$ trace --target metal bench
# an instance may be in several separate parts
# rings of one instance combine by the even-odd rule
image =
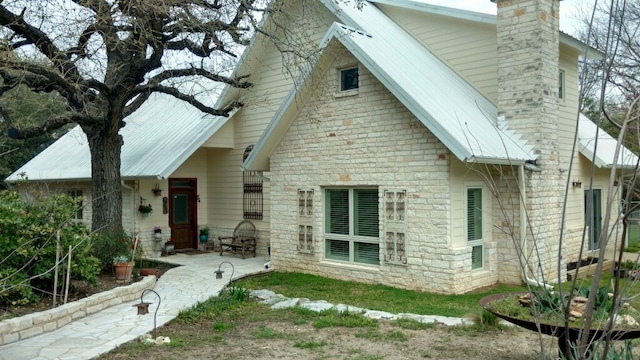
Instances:
[[[254,258],[256,255],[256,247],[257,243],[256,234],[256,229],[253,223],[248,220],[243,220],[235,228],[232,236],[224,236],[218,237],[221,246],[220,255],[221,257],[225,251],[236,254],[241,253],[243,260],[247,254],[253,254]]]

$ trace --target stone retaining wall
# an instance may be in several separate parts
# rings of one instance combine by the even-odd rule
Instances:
[[[56,308],[19,317],[8,319],[0,322],[0,346],[21,340],[47,332],[55,330],[73,321],[94,313],[111,306],[138,299],[144,290],[153,288],[157,280],[155,276],[147,276],[141,280],[130,285],[118,287],[111,290],[95,294],[83,299],[65,304]]]

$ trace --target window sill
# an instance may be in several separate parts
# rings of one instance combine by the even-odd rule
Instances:
[[[380,271],[380,265],[362,265],[354,263],[340,262],[328,260],[324,259],[326,260],[321,261],[320,264],[327,267],[331,267],[339,269],[351,270],[366,271],[364,272],[379,273]]]
[[[351,90],[343,91],[335,93],[334,96],[336,98],[341,98],[346,97],[355,96],[359,94],[359,89],[353,89]]]

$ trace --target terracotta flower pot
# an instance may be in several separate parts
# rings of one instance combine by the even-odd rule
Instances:
[[[162,274],[162,272],[160,269],[150,268],[141,268],[140,271],[140,275],[143,276],[156,275],[157,279],[158,277],[159,279]]]
[[[128,262],[126,263],[115,263],[114,266],[115,271],[116,281],[123,282],[127,282],[130,280],[132,273],[134,265],[134,262]]]

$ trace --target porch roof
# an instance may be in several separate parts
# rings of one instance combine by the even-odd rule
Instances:
[[[580,114],[579,121],[579,152],[595,164],[598,168],[612,168],[615,162],[619,168],[635,169],[638,164],[639,158],[631,151],[623,146],[617,147],[617,140],[601,129],[598,132],[598,126],[585,115]],[[613,160],[617,152],[618,157],[617,161]]]
[[[124,142],[121,155],[121,179],[146,178],[167,178],[232,117],[217,117],[204,113],[185,102],[166,94],[154,93],[139,109],[125,119],[126,126],[120,130]],[[91,157],[87,139],[80,127],[76,126],[62,137],[8,177],[6,181],[10,182],[20,180],[23,173],[30,181],[50,181],[91,180]]]

